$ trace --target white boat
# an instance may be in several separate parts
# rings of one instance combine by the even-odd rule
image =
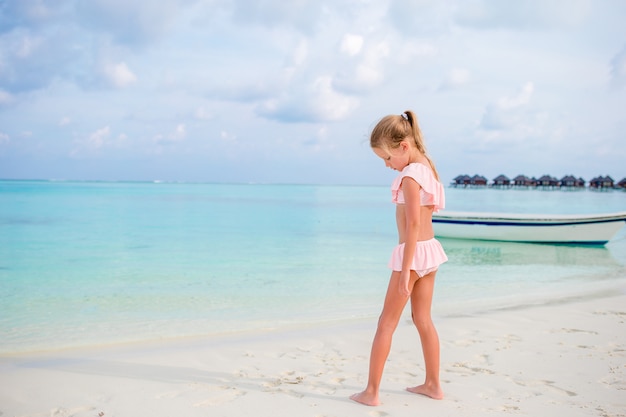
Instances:
[[[433,225],[436,237],[447,238],[540,243],[574,244],[583,245],[603,245],[612,239],[615,235],[626,223],[626,212],[605,214],[561,215],[517,214],[495,213],[452,212],[445,211],[433,215]]]

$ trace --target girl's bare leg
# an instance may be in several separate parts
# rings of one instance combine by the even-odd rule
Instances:
[[[400,293],[399,286],[400,272],[394,271],[391,276],[384,303],[383,310],[379,319],[376,333],[373,341],[370,358],[369,375],[367,386],[365,390],[350,397],[353,400],[366,405],[374,406],[380,404],[379,395],[379,388],[382,377],[384,366],[390,351],[393,334],[398,324],[404,308],[409,298]],[[409,289],[415,282],[418,276],[412,271]]]
[[[436,399],[443,399],[444,394],[441,386],[439,377],[440,363],[440,347],[438,335],[431,318],[431,309],[434,287],[436,271],[419,279],[413,287],[411,294],[411,306],[413,321],[419,333],[421,341],[424,358],[426,372],[424,384],[418,386],[406,388],[410,392],[421,394]]]

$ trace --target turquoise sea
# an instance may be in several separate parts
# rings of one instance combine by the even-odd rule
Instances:
[[[249,185],[237,184],[16,181],[0,181],[0,353],[163,339],[316,324],[324,322],[378,317],[389,275],[386,263],[397,239],[388,186]],[[434,305],[435,317],[481,314],[497,309],[521,308],[534,304],[562,302],[582,297],[599,297],[626,288],[626,227],[605,247],[579,247],[440,239],[450,258],[438,274]],[[446,188],[447,209],[457,211],[561,213],[604,213],[626,210],[626,192],[465,189]]]

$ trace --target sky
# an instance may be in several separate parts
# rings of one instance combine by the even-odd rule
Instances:
[[[626,0],[434,0],[158,0],[0,0],[0,179],[175,181],[384,185],[395,176],[369,148],[369,133],[381,117],[411,109],[417,114],[429,152],[445,184],[458,175],[509,176],[575,175],[586,180],[606,174],[619,182],[626,174]]]

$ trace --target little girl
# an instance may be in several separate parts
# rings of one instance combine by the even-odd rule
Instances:
[[[412,318],[420,336],[424,358],[426,375],[424,384],[406,389],[411,392],[437,399],[444,398],[439,378],[440,356],[439,338],[431,318],[431,307],[436,273],[439,266],[448,259],[440,243],[435,239],[432,224],[432,213],[444,208],[445,203],[444,190],[433,163],[428,157],[415,114],[410,110],[400,115],[390,115],[383,118],[375,127],[371,134],[370,143],[374,153],[385,161],[385,166],[401,172],[391,185],[392,200],[396,205],[396,219],[400,244],[394,249],[389,264],[392,273],[372,346],[367,387],[363,392],[352,395],[351,399],[360,403],[373,406],[380,404],[379,389],[385,363],[389,353],[393,335],[405,306],[410,297]]]

